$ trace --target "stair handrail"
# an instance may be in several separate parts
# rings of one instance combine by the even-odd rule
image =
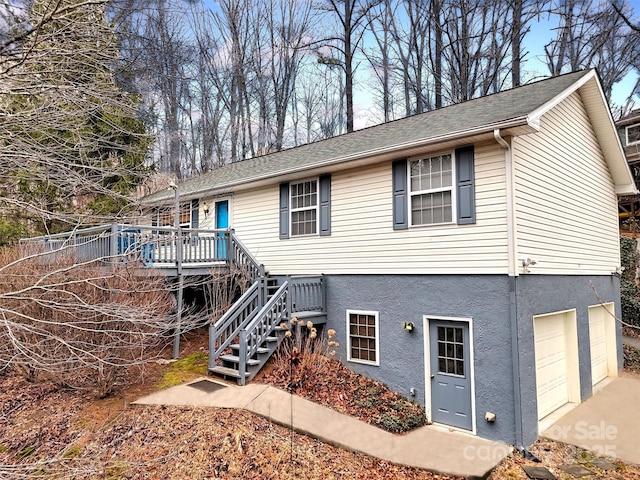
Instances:
[[[287,298],[289,290],[289,282],[285,280],[275,293],[264,306],[240,332],[239,369],[239,381],[240,385],[244,385],[246,381],[246,369],[247,361],[253,357],[257,352],[259,348],[273,332],[277,326],[288,319],[287,302]]]
[[[210,323],[209,332],[209,369],[215,368],[215,362],[225,348],[227,348],[232,342],[255,316],[260,310],[263,295],[262,280],[258,280],[253,283],[231,307],[215,322]]]
[[[264,265],[259,262],[235,234],[235,230],[231,229],[229,231],[229,240],[233,254],[231,260],[241,267],[248,267],[250,275],[251,281],[256,281],[257,279],[265,277],[265,270]]]

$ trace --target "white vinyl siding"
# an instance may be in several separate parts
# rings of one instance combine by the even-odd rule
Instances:
[[[264,265],[271,274],[374,274],[378,273],[417,274],[469,274],[476,273],[507,274],[507,243],[504,154],[495,143],[475,146],[476,195],[476,225],[436,225],[424,228],[393,231],[392,214],[392,173],[391,162],[332,173],[331,188],[331,236],[292,237],[285,242],[279,241],[279,194],[278,185],[238,192],[234,198],[234,227],[239,238]]]
[[[619,244],[617,218],[617,201],[612,180],[580,96],[576,93],[543,117],[540,132],[515,138],[512,145],[515,170],[517,231],[519,259],[530,258],[538,263],[529,269],[531,274],[610,274],[619,264]]]

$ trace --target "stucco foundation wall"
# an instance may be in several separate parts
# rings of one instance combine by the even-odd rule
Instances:
[[[338,357],[351,368],[383,383],[410,398],[410,388],[416,388],[415,401],[425,404],[425,375],[423,315],[472,318],[474,354],[475,404],[477,434],[481,437],[515,443],[513,380],[508,276],[494,275],[460,276],[454,275],[331,275],[326,278],[327,291],[328,327],[336,330],[340,345]],[[379,312],[380,344],[380,366],[371,366],[347,361],[346,309],[373,311]],[[498,416],[495,423],[487,423],[484,419],[486,411],[494,412]],[[411,334],[402,328],[402,322],[413,322],[416,328]]]
[[[533,317],[541,314],[576,309],[580,382],[580,392],[582,402],[592,395],[590,344],[589,339],[588,307],[601,303],[614,302],[616,315],[621,314],[619,280],[616,276],[577,276],[523,275],[516,278],[516,302],[518,325],[519,364],[522,402],[522,419],[524,444],[528,446],[538,438],[538,426],[536,400],[536,386]],[[622,368],[623,363],[621,343],[621,325],[616,321],[616,342],[618,346],[618,369]]]

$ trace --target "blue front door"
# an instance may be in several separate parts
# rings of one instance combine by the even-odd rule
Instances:
[[[223,201],[219,201],[215,203],[215,229],[229,229],[229,216],[228,207],[229,203],[227,199]],[[223,259],[227,259],[227,238],[226,234],[218,234],[217,247],[217,258]]]
[[[431,377],[431,401],[432,421],[472,431],[471,367],[469,328],[468,323],[459,321],[446,321],[430,320],[429,325]]]

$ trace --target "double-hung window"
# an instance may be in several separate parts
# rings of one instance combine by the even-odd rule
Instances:
[[[315,179],[279,184],[279,239],[287,239],[291,237],[311,236],[316,235],[328,237],[331,233],[331,174],[324,174]]]
[[[179,219],[180,228],[198,228],[192,225],[194,204],[197,209],[197,201],[192,202],[185,202],[180,204]],[[175,226],[175,216],[174,209],[167,208],[157,211],[154,215],[154,224],[158,226],[168,226],[172,227]]]
[[[474,146],[457,148],[455,152],[412,159],[399,159],[392,162],[393,230],[401,230],[416,226],[447,224],[467,225],[476,223],[475,206]]]
[[[347,310],[347,357],[349,361],[374,365],[379,365],[379,337],[378,312],[350,310]]]
[[[291,183],[290,188],[291,224],[291,236],[313,235],[317,233],[318,223],[318,180],[310,180],[297,183]]]
[[[453,181],[454,175],[452,154],[444,154],[410,161],[409,175],[410,197],[410,213],[411,225],[429,225],[453,222],[454,188]]]

